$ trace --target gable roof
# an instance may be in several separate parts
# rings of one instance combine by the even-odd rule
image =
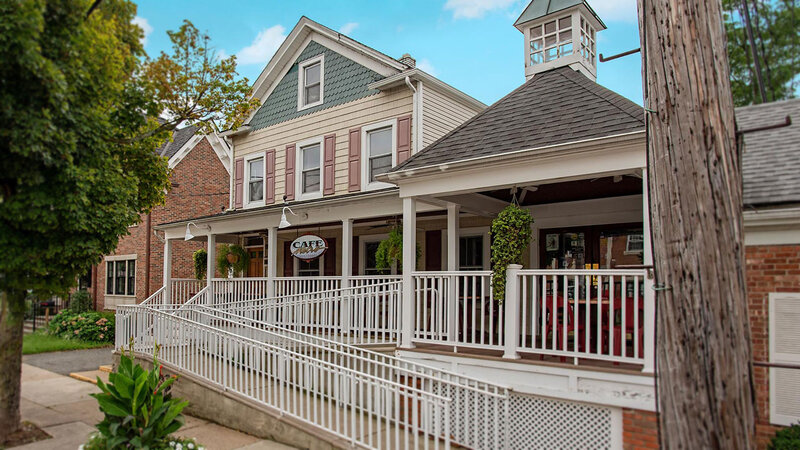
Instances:
[[[736,118],[738,129],[743,130],[780,123],[789,115],[793,122],[790,126],[744,134],[745,146],[742,154],[743,198],[744,204],[750,206],[783,204],[800,202],[800,99],[788,100],[736,108]]]
[[[537,75],[512,92],[392,170],[396,172],[481,157],[493,156],[511,152],[591,139],[644,131],[643,108],[618,94],[597,84],[569,67],[561,67]]]
[[[533,0],[525,9],[514,24],[515,27],[523,23],[530,21],[535,20],[550,14],[576,6],[583,4],[605,29],[605,25],[586,0]]]
[[[172,136],[172,142],[168,141],[163,144],[157,150],[158,154],[167,158],[168,159],[172,158],[195,134],[198,130],[198,126],[190,126],[174,130]]]

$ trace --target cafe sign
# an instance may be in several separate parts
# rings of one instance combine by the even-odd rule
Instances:
[[[290,252],[295,257],[302,260],[312,260],[321,256],[327,251],[328,246],[327,242],[324,238],[311,234],[298,237],[290,244]]]

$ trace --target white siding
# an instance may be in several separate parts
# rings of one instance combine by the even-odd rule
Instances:
[[[423,108],[423,128],[422,147],[426,147],[475,115],[481,109],[476,109],[463,103],[455,101],[441,93],[437,88],[433,87],[429,84],[425,84],[423,88],[422,102]]]

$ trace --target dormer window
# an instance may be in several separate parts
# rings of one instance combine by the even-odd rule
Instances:
[[[319,105],[323,103],[324,69],[324,58],[322,54],[318,56],[303,62],[299,64],[298,95],[298,110],[300,110]]]
[[[581,24],[580,30],[581,38],[581,55],[594,66],[595,64],[595,30],[582,16],[580,20]]]
[[[535,26],[530,29],[530,65],[542,64],[573,53],[572,32],[572,16],[566,16],[561,18],[549,21]]]

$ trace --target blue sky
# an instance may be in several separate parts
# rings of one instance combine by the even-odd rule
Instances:
[[[139,0],[137,21],[146,33],[145,48],[152,57],[171,46],[165,31],[177,29],[185,18],[191,21],[201,30],[208,32],[216,49],[223,55],[236,54],[239,60],[239,73],[253,82],[274,52],[302,15],[306,16],[395,58],[409,52],[416,59],[419,67],[487,104],[491,104],[524,82],[523,37],[512,25],[530,0],[331,0],[257,1],[231,0],[224,2],[193,0]],[[609,28],[598,35],[599,52],[609,55],[639,47],[635,0],[588,0]],[[636,54],[607,63],[598,63],[598,82],[640,104],[642,97],[640,56]]]

